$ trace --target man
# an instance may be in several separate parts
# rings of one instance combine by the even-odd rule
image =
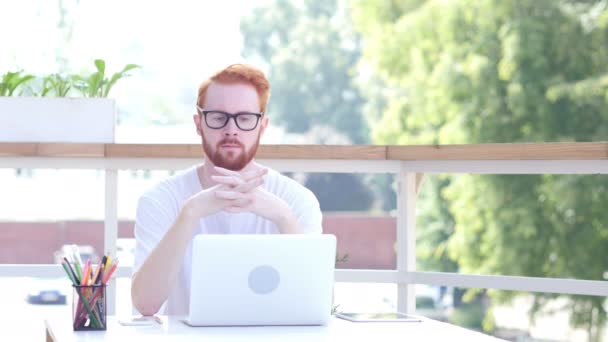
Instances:
[[[135,226],[136,249],[131,291],[133,305],[141,314],[148,315],[156,314],[167,300],[166,314],[184,315],[188,312],[191,273],[198,271],[191,269],[191,241],[196,234],[260,234],[321,233],[321,217],[318,201],[312,192],[294,181],[253,161],[260,140],[269,122],[265,113],[270,90],[268,81],[262,72],[250,66],[235,64],[220,71],[200,85],[198,93],[197,112],[193,117],[197,133],[201,138],[206,158],[203,163],[172,176],[145,193],[138,202]]]

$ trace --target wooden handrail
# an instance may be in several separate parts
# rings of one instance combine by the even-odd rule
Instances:
[[[564,142],[562,143],[528,143],[494,144],[442,145],[407,145],[403,146],[387,145],[261,145],[256,158],[265,159],[316,159],[341,160],[505,160],[608,160],[608,142]],[[97,144],[75,143],[0,143],[0,157],[83,157],[106,158],[203,158],[202,146],[198,144]]]

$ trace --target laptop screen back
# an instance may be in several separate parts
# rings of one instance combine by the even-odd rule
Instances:
[[[331,312],[336,246],[335,235],[196,235],[193,241],[192,268],[189,324],[209,326],[234,325],[322,325],[327,323]]]

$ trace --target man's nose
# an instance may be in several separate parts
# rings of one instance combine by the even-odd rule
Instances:
[[[237,135],[239,131],[239,129],[236,124],[235,120],[237,119],[235,118],[230,118],[224,128],[224,135],[228,135],[226,136],[233,135]]]

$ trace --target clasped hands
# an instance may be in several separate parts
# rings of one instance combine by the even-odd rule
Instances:
[[[237,172],[214,166],[214,170],[221,175],[212,175],[211,179],[219,184],[214,189],[215,198],[222,203],[223,210],[233,213],[248,212],[252,212],[262,215],[260,211],[262,206],[260,202],[269,195],[265,190],[260,187],[264,182],[264,176],[267,174],[268,170],[264,168],[247,172],[242,174]]]
[[[186,216],[193,220],[197,220],[220,211],[235,213],[249,212],[265,218],[275,223],[281,233],[296,233],[300,230],[296,218],[288,204],[281,198],[266,190],[261,186],[264,182],[264,177],[269,171],[264,168],[241,173],[222,168],[214,167],[215,174],[210,177],[217,184],[201,191],[191,197],[183,209]]]
[[[192,220],[197,220],[220,211],[235,213],[249,212],[265,218],[275,223],[281,232],[292,232],[297,230],[297,221],[288,204],[282,199],[261,187],[264,182],[264,177],[269,171],[264,168],[241,173],[222,168],[214,167],[215,174],[210,177],[217,184],[201,191],[192,196],[187,202],[183,210],[185,215]]]

